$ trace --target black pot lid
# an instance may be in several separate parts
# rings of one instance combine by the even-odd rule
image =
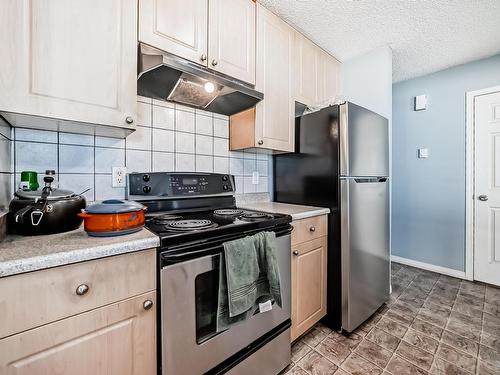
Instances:
[[[50,194],[47,198],[47,200],[58,200],[66,198],[71,198],[77,195],[72,191],[63,189],[53,189]],[[25,199],[30,199],[34,200],[38,198],[41,198],[42,190],[31,191],[18,190],[14,193],[17,197]]]
[[[144,210],[145,206],[139,203],[134,201],[130,201],[114,199],[105,200],[100,203],[93,204],[87,207],[85,210],[87,213],[96,214],[103,214],[122,213],[139,211]]]

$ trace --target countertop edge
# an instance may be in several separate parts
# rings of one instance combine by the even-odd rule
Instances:
[[[322,208],[314,211],[309,211],[301,213],[292,214],[289,216],[291,216],[293,220],[297,220],[323,215],[328,214],[330,213],[330,209],[326,208]]]
[[[0,278],[36,271],[87,261],[123,254],[155,248],[160,245],[159,237],[151,233],[151,237],[127,241],[119,244],[113,244],[87,248],[78,249],[70,251],[66,251],[45,255],[36,256],[17,260],[6,261],[0,262]]]

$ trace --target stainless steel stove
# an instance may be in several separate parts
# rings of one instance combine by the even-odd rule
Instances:
[[[160,326],[159,339],[160,366],[164,375],[231,374],[246,374],[253,373],[275,375],[290,363],[290,248],[291,216],[236,208],[234,194],[234,177],[230,175],[202,173],[163,173],[134,173],[129,175],[128,199],[139,201],[147,207],[146,226],[160,237],[161,245],[158,255],[158,282],[160,293],[158,322]],[[275,248],[279,266],[282,294],[282,307],[274,306],[270,311],[263,313],[256,312],[252,317],[222,332],[216,332],[218,285],[221,254],[224,242],[254,234],[262,231],[273,231],[276,235]]]

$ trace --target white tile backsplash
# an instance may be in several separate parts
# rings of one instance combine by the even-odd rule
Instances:
[[[94,173],[94,147],[85,146],[59,145],[59,173]]]
[[[141,126],[137,126],[135,131],[126,138],[126,149],[147,150],[151,150],[151,128]]]
[[[41,143],[25,142],[15,141],[15,171],[34,171],[38,173],[45,173],[46,170],[50,169],[57,170],[58,164],[58,144]]]
[[[227,157],[229,153],[229,143],[228,139],[216,138],[213,139],[214,156],[220,156]]]
[[[196,135],[196,154],[209,155],[213,155],[213,137],[202,135]]]
[[[214,118],[214,136],[219,137],[225,138],[229,138],[229,121],[225,119]]]
[[[202,114],[196,114],[196,133],[199,134],[207,135],[212,136],[213,134],[213,118]]]
[[[180,132],[176,132],[175,135],[175,152],[180,153],[195,153],[195,135],[193,134]]]
[[[172,153],[157,152],[153,152],[153,161],[152,159],[153,167],[152,165],[153,172],[166,172],[173,171],[175,168],[175,161],[174,154]]]
[[[126,162],[127,172],[151,172],[151,162],[152,156],[150,151],[138,150],[132,150],[126,149]]]
[[[174,131],[169,130],[159,129],[153,128],[153,146],[152,151],[174,152]]]
[[[40,181],[46,169],[53,169],[57,171],[61,187],[73,190],[78,193],[90,187],[93,189],[85,195],[89,201],[116,198],[122,199],[125,195],[125,188],[112,188],[112,167],[126,166],[128,172],[171,171],[191,171],[225,173],[231,173],[235,175],[237,193],[268,192],[269,155],[243,151],[229,152],[229,117],[174,104],[142,97],[138,97],[137,130],[125,139],[18,128],[12,132],[13,143],[11,168],[0,162],[0,173],[7,173],[12,185],[22,170],[34,170],[40,174]],[[259,184],[254,185],[250,182],[253,171],[258,171],[260,176]],[[2,148],[4,154],[8,148]],[[2,160],[7,159],[1,153]]]
[[[175,171],[182,172],[186,172],[195,171],[195,155],[185,154],[176,154],[175,159]]]
[[[179,131],[194,133],[195,131],[195,116],[194,112],[189,112],[182,110],[176,110],[175,121],[175,128],[178,132]]]
[[[155,105],[153,107],[153,127],[166,129],[173,130],[175,126],[175,109],[171,108]]]
[[[75,145],[79,145],[94,146],[94,136],[88,135],[84,135],[68,133],[61,133],[63,132],[59,133],[59,144]]]
[[[112,173],[112,168],[125,166],[125,150],[123,149],[106,148],[96,147],[95,150],[95,173]]]
[[[213,172],[213,156],[200,155],[196,155],[196,167],[195,167],[197,172]]]

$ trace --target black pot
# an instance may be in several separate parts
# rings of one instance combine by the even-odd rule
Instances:
[[[26,235],[36,235],[60,233],[77,229],[82,223],[83,219],[77,215],[86,207],[85,198],[68,190],[56,189],[51,189],[49,184],[48,190],[46,186],[42,191],[28,191],[18,190],[15,195],[9,206],[9,231],[19,234]]]

